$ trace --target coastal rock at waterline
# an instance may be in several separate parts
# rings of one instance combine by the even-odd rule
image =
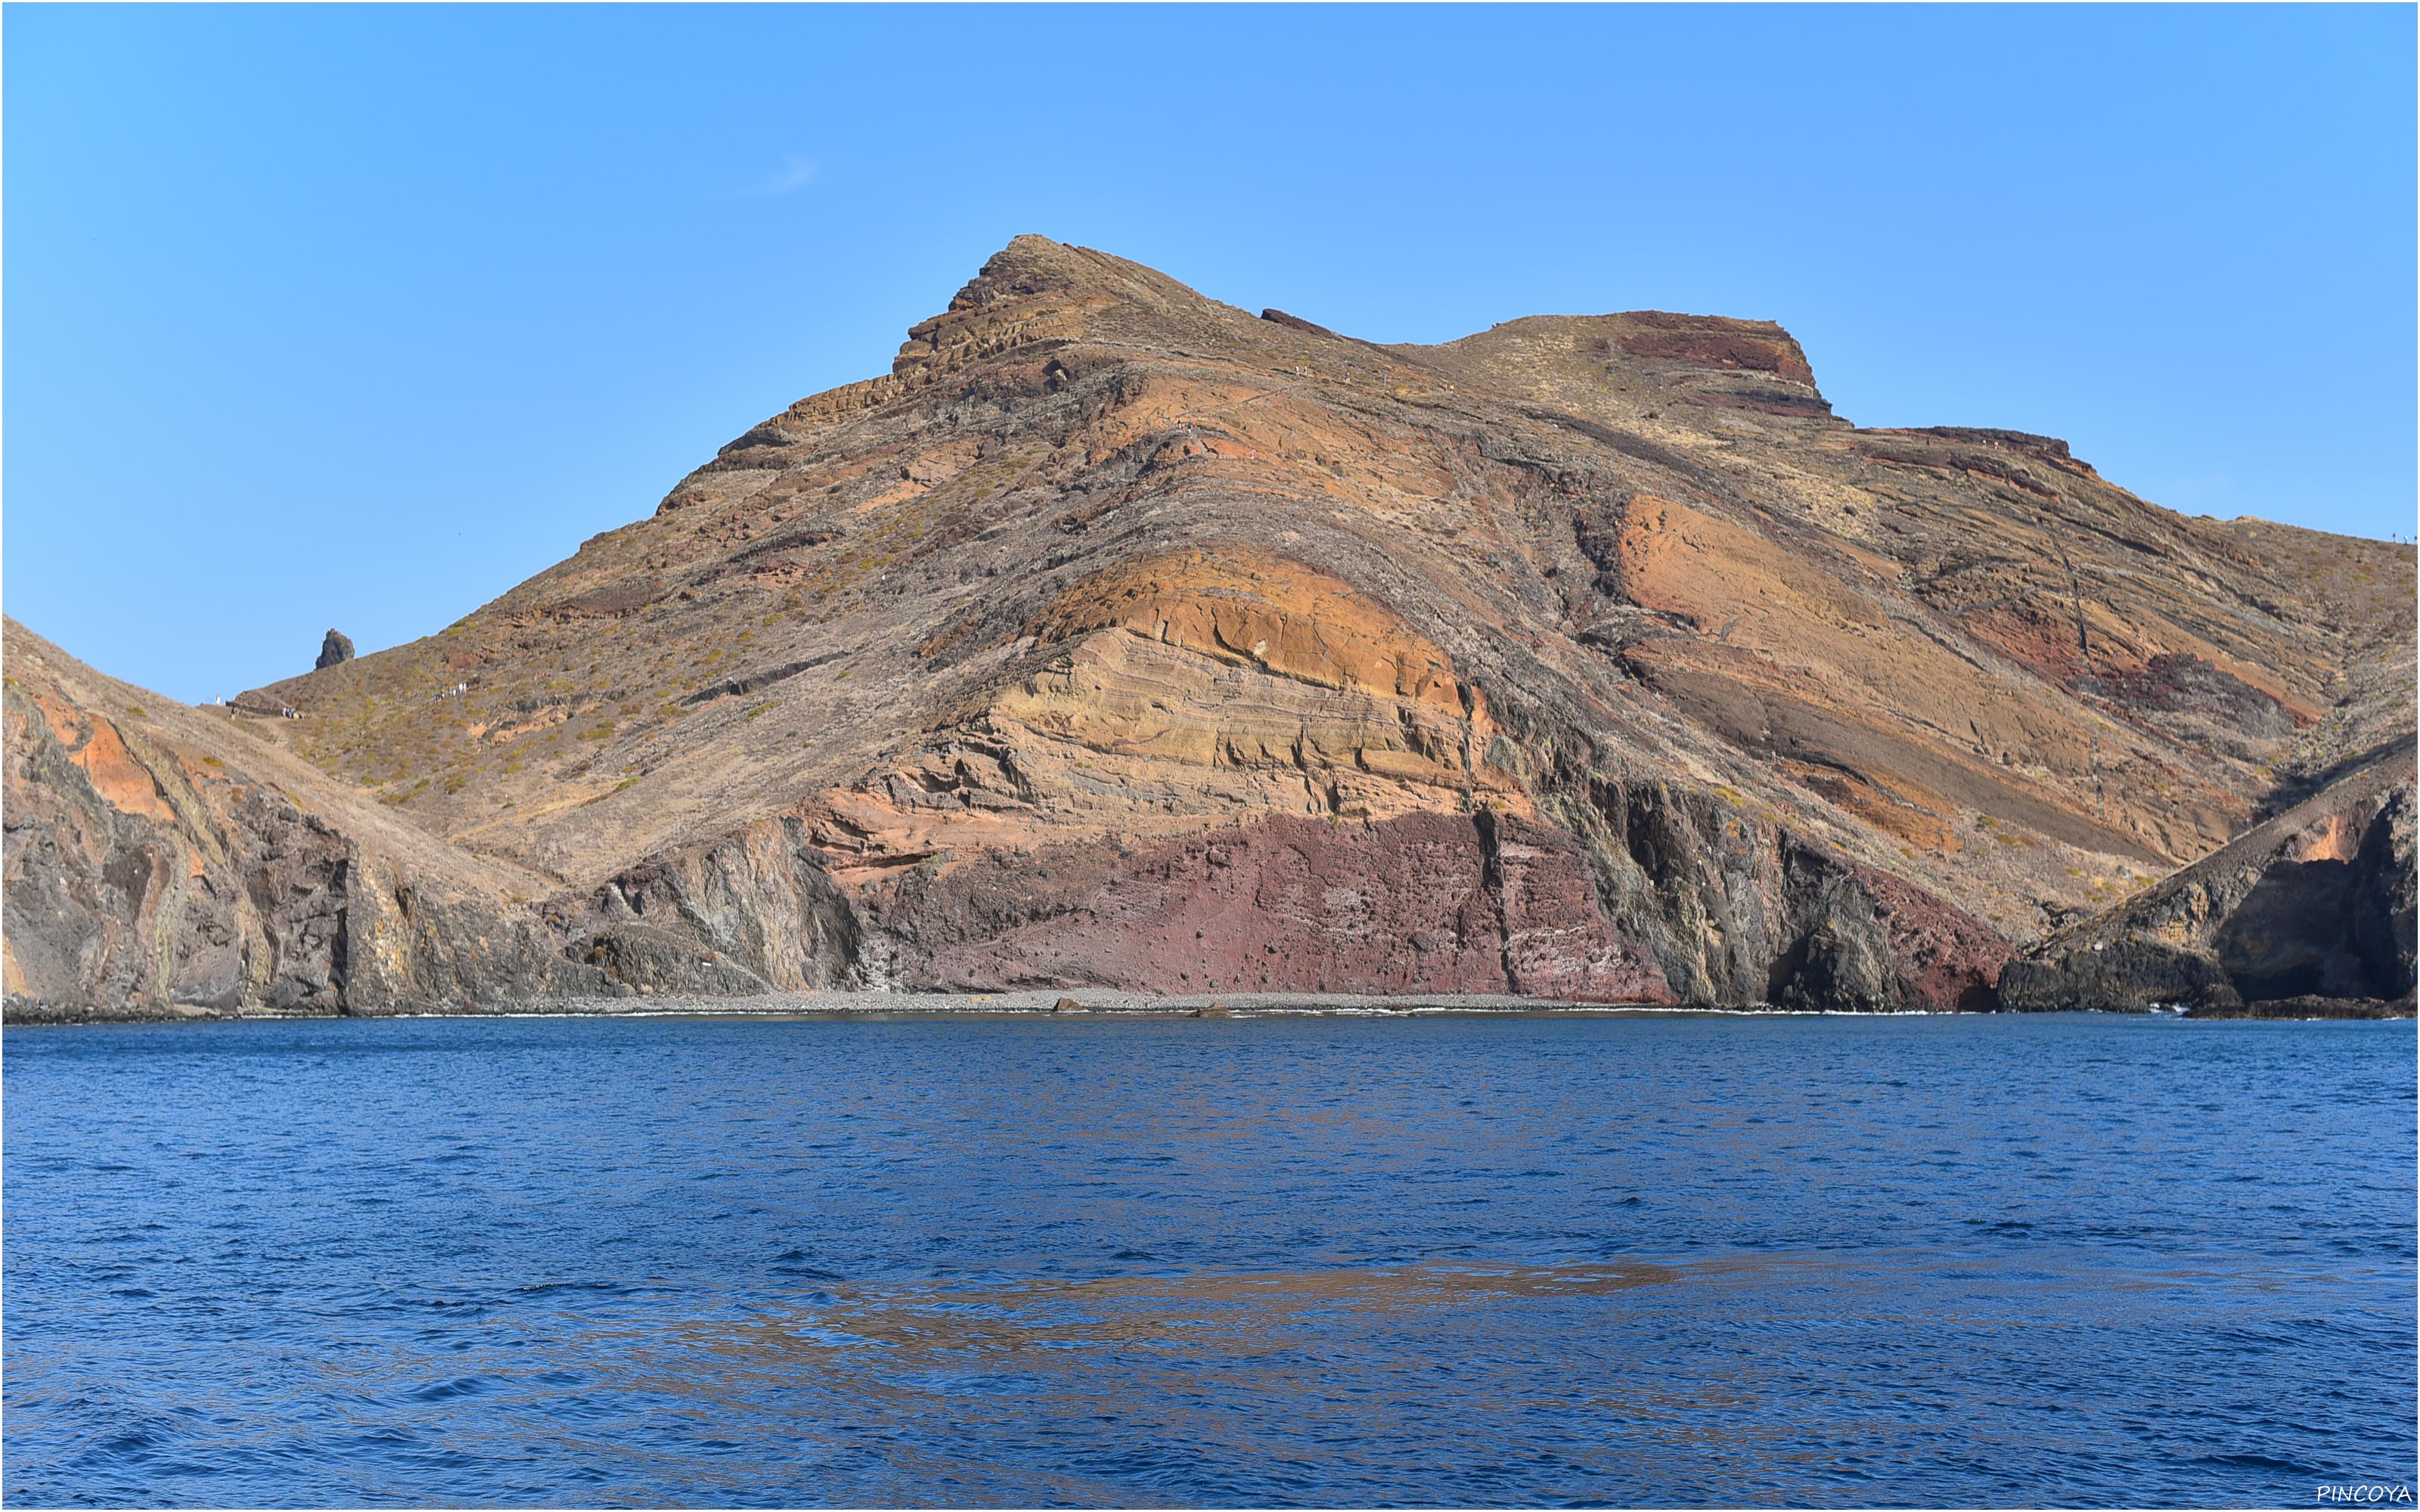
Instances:
[[[2194,1008],[2190,1016],[2205,1019],[2242,1018],[2286,1020],[2320,1019],[2381,1019],[2414,1017],[2415,1004],[2412,995],[2397,999],[2302,995],[2291,998],[2257,1000],[2230,1008],[2222,1006]]]
[[[2117,910],[2048,939],[2004,973],[2000,990],[2007,1006],[2021,1009],[2191,1007],[2199,1016],[2307,1016],[2288,1005],[2327,999],[2409,1014],[2415,982],[2414,748],[2408,739],[2362,763],[2315,795],[2197,860]]]

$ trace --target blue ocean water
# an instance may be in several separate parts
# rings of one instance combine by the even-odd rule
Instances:
[[[953,1021],[411,1020],[8,1029],[5,1037],[5,1482],[8,1504],[2310,1504],[2319,1484],[2415,1481],[2413,1026],[2059,1017]]]

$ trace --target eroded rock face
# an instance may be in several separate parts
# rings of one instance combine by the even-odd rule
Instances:
[[[326,634],[322,647],[315,663],[315,670],[321,671],[353,659],[356,651],[350,639],[332,627]]]
[[[12,1018],[188,1011],[369,1012],[508,1001],[611,987],[603,974],[568,963],[538,916],[514,902],[515,887],[539,891],[542,883],[443,845],[247,733],[231,712],[192,709],[99,676],[10,622],[7,627],[5,717],[6,920],[0,950]]]
[[[2021,1009],[2188,1007],[2205,1013],[2263,1012],[2262,1005],[2332,999],[2411,1004],[2415,978],[2413,755],[2408,740],[2372,758],[2308,800],[2249,831],[2111,914],[2054,937],[2009,970],[2001,988],[2009,1006]]]
[[[251,702],[302,717],[241,726],[256,814],[209,818],[225,849],[276,848],[260,902],[231,861],[224,911],[160,901],[185,851],[121,840],[203,824],[123,774],[112,735],[50,736],[12,714],[9,919],[39,917],[25,974],[97,1001],[153,980],[147,999],[393,1007],[427,995],[587,982],[631,993],[991,986],[1510,992],[1595,1000],[1879,1009],[1993,1007],[2016,951],[2126,900],[2338,780],[2350,758],[2412,726],[2412,551],[2248,521],[2186,520],[2111,486],[2058,440],[1999,430],[1861,431],[1829,411],[1798,343],[1772,323],[1653,312],[1518,320],[1442,347],[1374,347],[1276,311],[1258,317],[1105,254],[1019,237],[905,342],[889,374],[806,398],[748,430],[633,521],[434,636],[282,682]],[[2202,944],[2151,931],[2098,951],[2111,1001],[2145,996],[2158,972],[2287,992],[2373,983],[2410,906],[2410,848],[2363,851],[2366,832],[2227,895]],[[2311,931],[2381,889],[2404,909],[2320,940]],[[2041,1002],[2103,992],[2061,968]]]
[[[1208,990],[1508,993],[1582,1001],[1666,1003],[1672,998],[1655,961],[1607,919],[1574,838],[1552,827],[1483,810],[1471,814],[1417,813],[1368,824],[1285,817],[1209,832],[1124,856],[1092,847],[1047,847],[1019,857],[994,854],[974,864],[905,878],[876,892],[874,916],[901,947],[901,985],[972,992],[1069,983],[1175,993]]]
[[[1980,1010],[1996,1006],[1995,984],[2015,949],[1997,931],[1904,879],[1808,847],[1776,825],[1741,814],[1719,796],[1663,782],[1626,783],[1596,778],[1576,781],[1577,794],[1551,804],[1551,811],[1570,821],[1596,864],[1599,889],[1615,919],[1658,960],[1679,1001],[1699,1007],[1753,1004],[1857,1010]]]

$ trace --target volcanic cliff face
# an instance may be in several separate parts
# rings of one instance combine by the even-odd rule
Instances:
[[[295,786],[383,825],[424,836],[496,902],[486,938],[544,939],[549,961],[620,990],[1097,985],[1159,990],[1505,991],[1585,1000],[1988,1007],[2015,951],[2204,856],[2412,729],[2412,550],[2265,524],[2183,519],[2106,483],[2057,440],[1993,430],[1861,431],[1832,415],[1795,341],[1774,324],[1654,313],[1518,320],[1445,347],[1373,347],[1273,310],[1256,317],[1107,255],[1020,237],[908,340],[889,375],[807,398],[746,432],[635,521],[426,640],[324,667],[256,696],[302,717],[248,723],[242,740],[291,747]],[[111,800],[59,769],[72,743],[9,702],[9,931],[39,890],[20,815]],[[74,964],[11,955],[11,991],[70,1002],[137,988]],[[464,1002],[520,992],[554,970],[518,947],[494,952],[494,979],[427,988]]]
[[[2413,750],[2403,743],[2366,761],[2310,798],[2258,825],[2114,911],[2056,934],[2003,974],[2002,1000],[2015,1008],[2057,1008],[2081,1003],[2126,1010],[2175,1003],[2205,1014],[2259,1013],[2267,1004],[2300,1013],[2319,1000],[2384,1012],[2398,999],[2408,1014],[2415,974],[2415,821]]]
[[[146,1016],[166,1011],[383,1011],[443,1003],[548,997],[610,987],[602,970],[570,962],[527,902],[548,892],[548,880],[445,844],[349,786],[318,773],[219,711],[190,708],[99,675],[12,622],[7,625],[0,717],[5,722],[6,916],[0,957],[13,1017],[61,1012]]]

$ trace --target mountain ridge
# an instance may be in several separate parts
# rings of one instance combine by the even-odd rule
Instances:
[[[2186,520],[2110,485],[2055,439],[1967,427],[1862,430],[1833,415],[1796,341],[1776,323],[1654,313],[1522,318],[1439,346],[1374,346],[1274,310],[1254,316],[1110,255],[1018,237],[905,341],[887,374],[803,398],[743,432],[634,520],[427,639],[338,663],[256,692],[303,716],[257,730],[453,851],[543,880],[523,921],[609,989],[1096,986],[1502,991],[1637,1001],[1988,1007],[2015,952],[2216,850],[2360,745],[2411,725],[2411,550],[2258,523]]]

